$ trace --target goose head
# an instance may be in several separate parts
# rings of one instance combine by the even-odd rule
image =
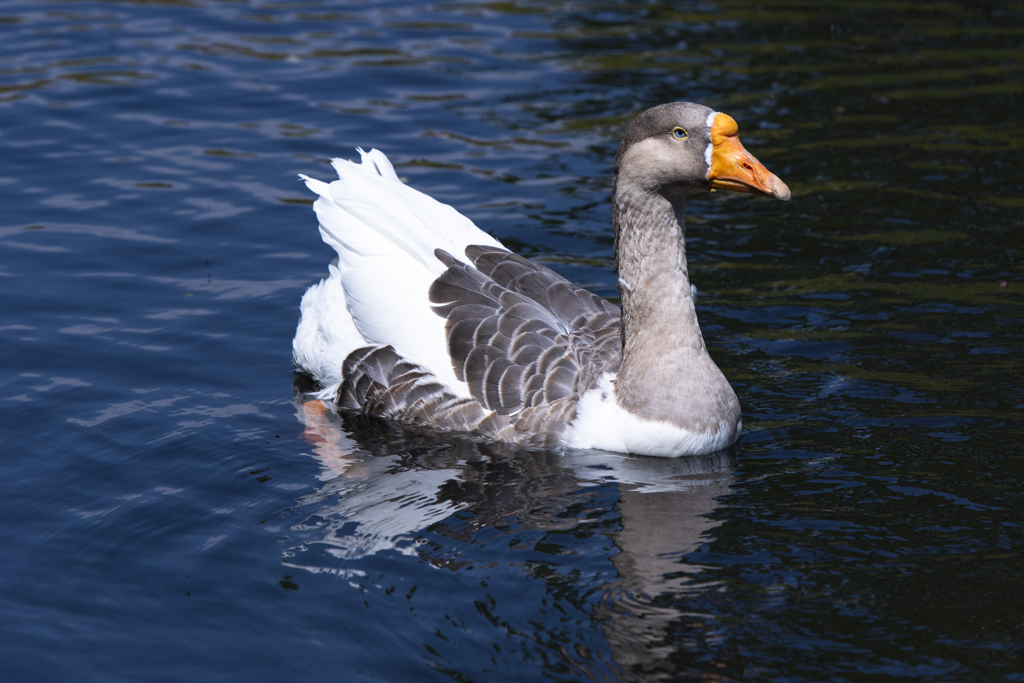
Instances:
[[[638,115],[628,127],[616,157],[615,170],[615,187],[664,196],[670,200],[701,192],[728,190],[769,196],[787,202],[791,195],[788,187],[744,148],[738,136],[738,124],[729,116],[698,104],[677,102],[657,106]]]

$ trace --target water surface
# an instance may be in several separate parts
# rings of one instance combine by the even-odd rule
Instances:
[[[2,433],[0,674],[6,680],[451,680],[1024,681],[1022,441],[1024,437],[1024,203],[1018,162],[1024,145],[1024,5],[1018,2],[519,2],[485,3],[0,2],[0,306]],[[387,153],[408,183],[458,208],[511,248],[608,297],[615,297],[609,201],[611,163],[625,123],[647,106],[680,99],[702,102],[736,118],[746,147],[794,189],[789,205],[719,192],[689,202],[687,239],[704,337],[743,404],[745,436],[735,452],[683,460],[530,452],[329,415],[295,394],[289,346],[303,290],[323,277],[333,253],[321,242],[300,173],[330,179],[329,159],[373,146]]]

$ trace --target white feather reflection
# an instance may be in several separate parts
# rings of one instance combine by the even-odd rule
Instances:
[[[437,498],[437,493],[445,483],[460,476],[454,469],[401,468],[396,455],[375,457],[361,448],[342,427],[338,417],[327,411],[318,400],[298,405],[298,415],[306,426],[305,438],[311,443],[322,467],[320,478],[325,484],[312,493],[298,499],[301,506],[328,503],[314,514],[322,521],[323,543],[329,545],[327,552],[336,557],[350,560],[390,549],[413,554],[414,533],[450,516],[464,506]]]

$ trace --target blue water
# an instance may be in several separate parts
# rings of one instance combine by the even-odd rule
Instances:
[[[1024,449],[1024,223],[1019,156],[1024,145],[1024,10],[1020,3],[627,2],[499,3],[0,2],[0,435],[0,636],[0,679],[7,681],[498,681],[521,680],[1024,681]],[[594,453],[535,453],[327,415],[301,399],[304,380],[292,373],[290,346],[303,290],[323,277],[333,253],[318,238],[311,197],[296,174],[331,179],[330,158],[373,147],[386,151],[408,183],[457,208],[513,249],[608,297],[615,297],[609,203],[611,162],[626,121],[647,106],[679,99],[703,102],[738,119],[745,145],[795,191],[790,205],[719,192],[690,203],[687,239],[705,339],[743,404],[745,433],[740,449],[717,457],[669,461]]]

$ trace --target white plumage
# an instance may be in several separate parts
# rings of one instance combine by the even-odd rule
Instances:
[[[340,179],[329,184],[302,175],[308,187],[319,196],[314,206],[323,240],[337,252],[337,259],[331,263],[329,277],[306,292],[301,302],[301,320],[292,346],[296,365],[308,371],[324,388],[323,397],[335,395],[341,380],[341,362],[355,349],[369,345],[390,345],[403,357],[430,370],[459,396],[470,397],[468,386],[454,376],[446,345],[444,321],[432,311],[428,297],[429,286],[446,268],[433,254],[438,247],[460,257],[470,243],[501,247],[500,243],[454,209],[406,185],[399,179],[387,157],[379,150],[360,151],[362,164],[340,159],[331,162]]]

